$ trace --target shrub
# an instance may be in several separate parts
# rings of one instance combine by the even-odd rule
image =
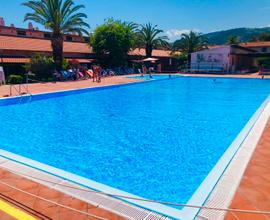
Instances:
[[[67,70],[68,69],[70,64],[69,65],[69,61],[66,59],[64,59],[62,64],[62,68],[63,70]]]
[[[270,59],[267,57],[259,57],[261,58],[257,58],[257,62],[259,66],[270,67]]]
[[[22,83],[23,79],[23,77],[19,75],[13,75],[15,74],[11,75],[8,77],[8,83],[13,84],[18,84]]]
[[[31,71],[35,76],[37,80],[46,81],[52,76],[52,72],[54,71],[54,63],[52,58],[44,55],[38,54],[36,54],[31,58],[30,63],[25,65],[26,72],[27,71]]]

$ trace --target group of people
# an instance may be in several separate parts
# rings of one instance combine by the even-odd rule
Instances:
[[[105,71],[107,70],[102,69],[100,65],[93,65],[89,70],[87,67],[71,68],[67,69],[69,70],[65,70],[59,71],[55,70],[53,74],[53,81],[57,81],[74,80],[89,79],[93,79],[93,82],[101,82],[101,78],[103,77],[112,76],[116,74],[113,71],[109,70]]]
[[[147,74],[151,77],[149,78],[152,78],[152,74],[156,72],[155,71],[154,67],[150,67],[148,68],[145,66],[143,66],[141,71],[141,69],[138,69],[138,71],[140,74],[142,78],[145,74]]]

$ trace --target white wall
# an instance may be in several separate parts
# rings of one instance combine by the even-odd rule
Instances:
[[[191,54],[191,71],[214,72],[228,72],[229,70],[229,66],[230,58],[229,60],[230,50],[231,50],[230,46],[226,46],[219,48],[209,49],[197,52]]]

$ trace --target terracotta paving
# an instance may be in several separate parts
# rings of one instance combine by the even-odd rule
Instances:
[[[121,84],[138,81],[140,80],[124,77],[126,76],[113,76],[115,77],[110,77],[102,78],[101,83],[94,82],[90,79],[86,80],[72,81],[61,82],[51,83],[37,83],[29,84],[29,90],[32,94],[41,93],[51,92],[63,90],[79,89],[84,88],[101,86],[115,84]],[[2,97],[10,94],[10,86],[8,85],[3,85],[5,86],[0,86],[0,98]],[[13,88],[13,94],[14,96],[18,95],[18,94]],[[22,91],[26,91],[24,90],[22,89]]]
[[[102,217],[106,219],[119,220],[124,218],[111,213],[107,211],[72,197],[48,187],[11,173],[5,170],[0,169],[0,179],[4,182],[33,194],[50,200],[72,208],[93,214]],[[96,218],[87,216],[65,208],[60,207],[37,198],[30,196],[11,188],[0,183],[0,197],[11,198],[17,202],[20,209],[30,214],[34,217],[38,219],[53,219],[66,220],[64,219],[73,220],[87,220],[96,219]],[[14,219],[4,212],[0,212],[0,219],[5,220]],[[24,208],[23,208],[18,204],[23,204]]]
[[[242,209],[257,210],[266,211],[270,211],[270,120],[269,120],[266,128],[261,138],[249,163],[239,186],[232,202],[229,208]],[[228,220],[270,220],[270,215],[247,214],[245,213],[234,213],[234,215],[228,213],[225,219]]]
[[[15,220],[15,218],[9,215],[2,211],[0,211],[0,219],[3,220]]]

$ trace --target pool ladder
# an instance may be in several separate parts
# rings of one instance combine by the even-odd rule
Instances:
[[[19,104],[21,104],[24,98],[25,97],[29,97],[29,99],[25,102],[30,102],[32,99],[32,94],[30,91],[29,93],[28,84],[24,85],[25,84],[20,84],[16,85],[10,85],[10,98],[13,94],[14,89],[15,91],[20,97]]]

